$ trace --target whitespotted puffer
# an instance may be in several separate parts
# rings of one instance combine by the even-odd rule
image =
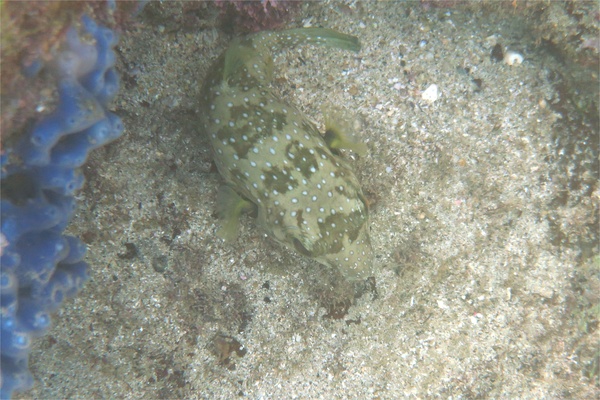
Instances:
[[[235,40],[213,66],[206,79],[201,96],[203,127],[211,143],[215,164],[227,184],[219,190],[218,200],[219,214],[224,221],[219,233],[226,241],[236,238],[241,212],[257,207],[258,222],[270,236],[282,244],[327,266],[338,268],[348,280],[355,281],[369,277],[372,271],[373,255],[369,236],[368,207],[358,180],[338,150],[348,148],[360,153],[367,148],[362,144],[358,143],[334,121],[329,120],[326,134],[322,136],[312,122],[293,106],[284,103],[274,95],[270,86],[273,64],[271,53],[279,48],[309,43],[358,52],[360,45],[356,37],[323,28],[302,28],[276,32],[266,31]]]

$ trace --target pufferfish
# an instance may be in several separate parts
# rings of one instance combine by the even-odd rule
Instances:
[[[352,281],[370,277],[372,265],[372,250],[368,230],[368,207],[358,180],[345,160],[339,156],[339,149],[351,149],[359,153],[366,151],[366,146],[355,141],[343,128],[343,121],[336,121],[337,115],[327,118],[327,132],[323,137],[313,123],[296,108],[278,99],[270,85],[273,73],[273,63],[271,52],[279,48],[308,43],[355,51],[361,48],[356,37],[323,28],[301,28],[276,32],[266,31],[235,39],[212,67],[205,81],[201,96],[203,127],[210,141],[215,163],[226,184],[218,193],[218,213],[223,221],[218,235],[229,241],[236,238],[241,212],[256,208],[258,224],[276,241],[327,266],[338,268],[346,278]]]

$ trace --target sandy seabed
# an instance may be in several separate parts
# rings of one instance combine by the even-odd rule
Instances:
[[[239,240],[228,246],[216,237],[215,199],[221,179],[212,165],[210,150],[198,127],[198,93],[209,66],[233,38],[214,25],[210,7],[197,12],[198,25],[178,24],[182,3],[152,3],[122,37],[118,50],[123,87],[114,108],[127,125],[123,139],[95,153],[85,169],[87,181],[71,231],[88,242],[92,278],[80,295],[68,302],[55,318],[51,333],[37,342],[31,360],[37,385],[22,398],[298,399],[499,398],[598,398],[598,311],[600,262],[597,246],[598,209],[597,148],[589,148],[585,134],[573,137],[575,118],[558,109],[562,94],[557,87],[561,63],[530,34],[533,21],[509,10],[494,12],[430,8],[408,2],[306,3],[287,27],[324,26],[360,37],[363,49],[357,54],[305,45],[276,54],[274,89],[323,128],[322,105],[337,104],[354,116],[370,154],[361,158],[347,154],[371,203],[371,236],[376,256],[374,277],[356,295],[338,273],[284,249],[265,236],[251,216],[244,217]],[[523,55],[523,63],[511,66],[490,57],[495,44]],[[438,85],[438,98],[432,102],[422,96],[431,85]]]

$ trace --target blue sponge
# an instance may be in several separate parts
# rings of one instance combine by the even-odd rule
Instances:
[[[119,87],[119,78],[114,68],[115,56],[113,49],[118,38],[112,30],[98,25],[85,15],[82,20],[83,30],[95,39],[95,43],[82,42],[76,29],[72,28],[66,34],[64,50],[49,65],[55,72],[58,87],[59,103],[56,110],[36,124],[31,132],[23,136],[14,148],[7,149],[0,156],[2,198],[0,202],[1,226],[0,249],[0,399],[10,398],[13,392],[26,390],[33,385],[33,378],[28,369],[28,359],[33,339],[46,333],[51,324],[50,313],[57,310],[65,300],[78,292],[88,278],[88,267],[84,260],[86,246],[76,237],[64,235],[64,231],[75,209],[76,204],[74,194],[83,186],[84,178],[79,168],[85,163],[90,151],[118,138],[124,129],[120,118],[106,109],[116,95]]]
[[[64,136],[79,132],[91,126],[105,117],[103,108],[95,97],[73,78],[64,78],[59,83],[58,87],[60,100],[58,109],[37,124],[32,131],[21,140],[18,147],[19,154],[26,164],[43,166],[48,165],[50,158],[49,153],[58,140]]]

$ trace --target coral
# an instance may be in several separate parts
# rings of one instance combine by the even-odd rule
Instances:
[[[67,32],[64,48],[49,65],[58,82],[59,103],[55,111],[37,123],[30,132],[22,136],[14,147],[6,149],[0,160],[2,172],[0,271],[0,343],[0,398],[10,398],[13,392],[25,390],[34,383],[28,368],[28,358],[33,338],[43,335],[51,324],[50,313],[58,309],[65,299],[77,294],[88,277],[87,265],[83,260],[86,250],[85,245],[77,238],[63,234],[75,208],[74,193],[83,185],[83,175],[80,170],[90,151],[119,137],[124,129],[120,118],[106,109],[116,95],[119,87],[118,77],[114,69],[115,57],[113,48],[118,38],[112,30],[98,25],[90,18],[83,16],[82,21],[83,31],[94,39],[92,43],[82,40],[74,27]]]

